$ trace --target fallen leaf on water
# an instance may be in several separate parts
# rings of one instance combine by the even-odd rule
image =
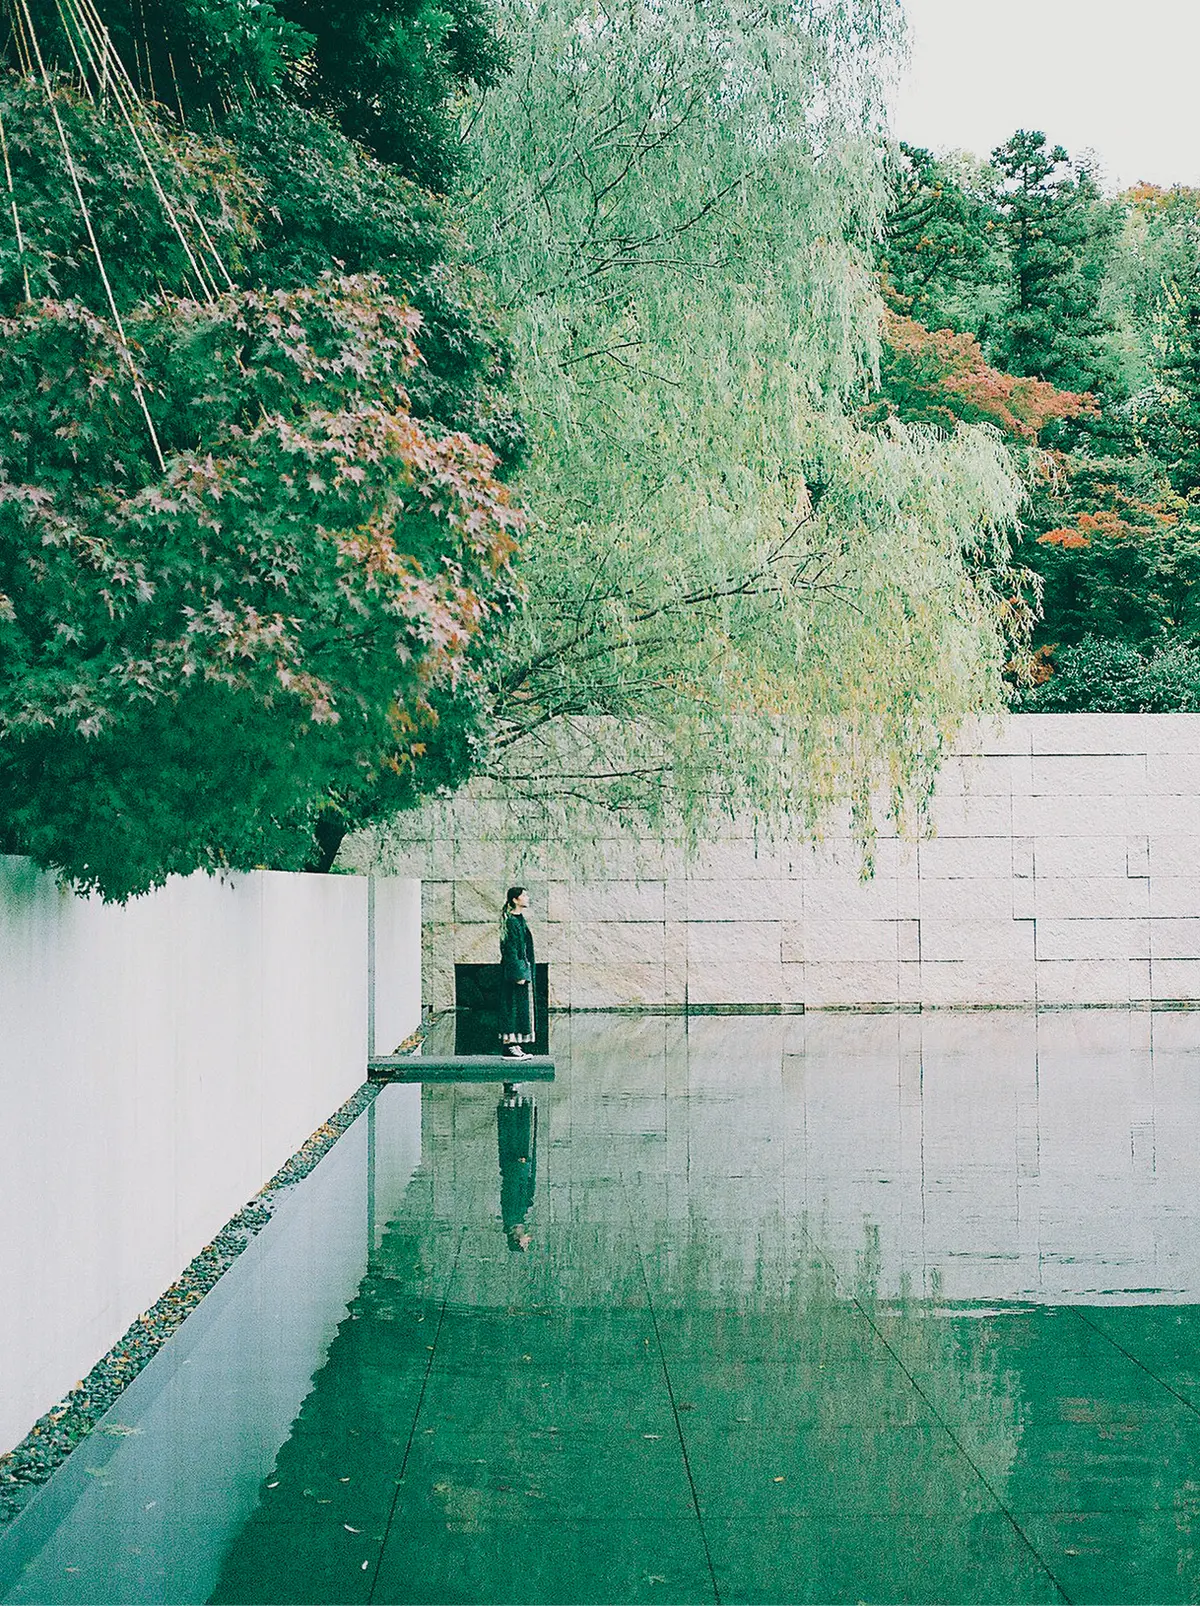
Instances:
[[[786,1481],[784,1476],[776,1476],[773,1480],[774,1482],[779,1483]]]
[[[369,1564],[369,1560],[365,1560],[361,1565],[361,1570],[367,1570]]]
[[[270,1482],[266,1485],[267,1488],[272,1489],[279,1487],[278,1480]]]
[[[144,1510],[148,1511],[157,1505],[157,1500],[153,1500],[144,1505]]]
[[[660,1440],[663,1435],[652,1433],[647,1433],[642,1435],[644,1440]]]
[[[353,1534],[359,1534],[363,1531],[347,1523],[343,1525],[345,1530]]]

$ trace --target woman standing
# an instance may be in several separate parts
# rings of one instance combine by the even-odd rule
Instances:
[[[523,913],[528,906],[528,895],[523,887],[509,887],[500,919],[500,947],[501,963],[499,1033],[504,1057],[526,1058],[523,1044],[532,1044],[536,1037],[534,993],[535,964],[533,939]]]

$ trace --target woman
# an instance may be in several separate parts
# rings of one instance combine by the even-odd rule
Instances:
[[[500,919],[500,944],[501,966],[499,1024],[503,1056],[513,1058],[526,1058],[523,1045],[535,1041],[534,986],[535,968],[533,940],[523,913],[528,906],[528,897],[523,887],[509,887]]]

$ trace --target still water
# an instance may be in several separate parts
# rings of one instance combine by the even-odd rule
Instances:
[[[556,1022],[557,1081],[504,1102],[498,1085],[386,1088],[0,1542],[0,1598],[11,1601],[336,1602],[1194,1601],[1200,1598],[1200,1014],[1073,1012],[692,1019],[576,1017]]]

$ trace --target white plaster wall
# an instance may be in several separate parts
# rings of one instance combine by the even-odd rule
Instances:
[[[71,896],[24,860],[0,857],[0,1364],[0,1449],[9,1445],[76,1382],[224,1224],[364,1079],[368,1031],[367,883],[364,878],[259,872],[221,881],[197,874],[121,908]],[[376,892],[393,958],[402,947],[407,910],[409,947],[416,951],[415,888],[380,884]],[[412,961],[387,967],[376,1016],[399,1021],[415,1015],[418,993],[398,1002],[391,994],[390,974],[412,989]]]
[[[419,1027],[421,1019],[421,884],[417,879],[373,878],[372,920],[374,951],[372,979],[374,1029],[370,1046],[373,1053],[389,1055]]]
[[[495,914],[506,883],[528,883],[539,956],[549,960],[553,1003],[579,1008],[649,1005],[916,1006],[1118,1004],[1200,999],[1200,716],[1196,715],[1024,715],[969,731],[943,769],[933,812],[934,836],[918,843],[880,837],[873,880],[860,881],[858,851],[836,825],[823,845],[756,844],[750,831],[733,829],[694,859],[618,834],[601,844],[601,873],[573,879],[561,851],[482,837],[468,810],[460,810],[456,837],[397,845],[394,863],[425,878],[425,997],[433,1008],[452,1004],[454,964],[495,958]]]

